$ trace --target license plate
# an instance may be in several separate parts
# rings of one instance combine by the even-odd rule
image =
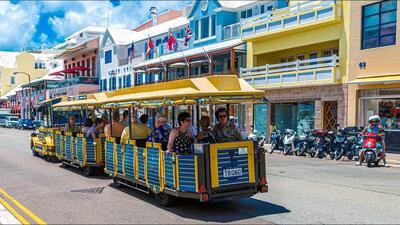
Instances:
[[[223,170],[223,177],[225,178],[230,177],[234,177],[241,176],[242,174],[242,168],[235,168],[231,169],[227,169]]]

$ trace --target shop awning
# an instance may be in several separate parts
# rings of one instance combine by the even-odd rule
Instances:
[[[380,84],[395,83],[400,82],[400,75],[387,75],[385,76],[380,76],[368,77],[358,78],[348,83],[353,84]]]
[[[65,69],[57,72],[61,73],[76,73],[74,72],[76,71],[71,68],[67,69]]]
[[[153,67],[151,68],[147,68],[146,71],[149,72],[162,70],[162,68],[158,67]]]
[[[190,62],[191,65],[196,65],[208,63],[210,62],[207,60],[198,60]]]
[[[169,67],[176,68],[180,68],[189,66],[184,62],[178,62],[176,63],[170,64]]]
[[[71,70],[78,71],[87,71],[92,69],[85,67],[81,66],[77,66],[72,68],[71,69]]]
[[[58,71],[59,72],[54,72],[49,74],[49,76],[65,76],[62,72]]]

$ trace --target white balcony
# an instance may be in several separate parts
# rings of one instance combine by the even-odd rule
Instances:
[[[310,25],[322,23],[326,21],[336,21],[340,16],[338,5],[334,0],[324,0],[320,1],[314,1],[298,2],[297,4],[287,7],[275,10],[246,19],[241,22],[242,38],[251,38],[255,36],[264,35],[280,32],[287,30],[305,27]]]
[[[239,38],[241,35],[241,27],[240,23],[236,23],[234,24],[228,25],[223,27],[222,30],[222,40],[228,40],[236,38]]]
[[[339,63],[337,55],[332,56],[305,60],[299,60],[292,62],[277,64],[267,64],[267,65],[250,68],[241,68],[240,76],[250,84],[256,88],[263,89],[282,87],[297,86],[313,84],[332,84],[340,81],[340,74],[338,69]]]

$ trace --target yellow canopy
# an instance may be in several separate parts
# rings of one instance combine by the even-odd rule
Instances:
[[[352,84],[370,84],[389,83],[393,83],[400,82],[400,75],[387,75],[385,76],[380,76],[366,77],[358,78],[350,82]]]
[[[235,75],[219,75],[217,76],[213,76],[180,80],[166,82],[164,83],[152,84],[140,86],[114,91],[113,96],[107,99],[104,103],[114,103],[134,101],[155,101],[178,100],[182,99],[189,100],[193,100],[207,98],[219,98],[224,97],[233,98],[260,99],[264,96],[264,92],[255,89],[242,79],[239,78]]]
[[[54,105],[53,107],[56,108],[73,107],[92,106],[101,105],[107,98],[107,94],[105,93],[93,93],[95,94],[90,94],[75,96],[65,96],[63,97],[61,102]]]

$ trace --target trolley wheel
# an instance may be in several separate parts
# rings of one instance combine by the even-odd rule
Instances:
[[[58,162],[58,158],[53,156],[51,158],[51,162],[53,163],[57,163]]]
[[[157,202],[162,206],[167,207],[171,206],[175,204],[177,199],[176,197],[162,192],[160,192],[155,195]]]
[[[86,167],[83,167],[83,175],[87,177],[90,176],[94,175],[93,174],[93,168],[88,166],[84,166]]]
[[[49,155],[45,155],[47,156],[44,156],[46,162],[51,162],[51,156]]]
[[[61,162],[61,167],[63,168],[67,168],[70,166],[64,162]]]
[[[38,156],[38,154],[33,148],[32,150],[32,155],[34,156]]]
[[[122,188],[124,186],[122,184],[118,182],[116,177],[113,177],[113,185],[118,188]]]

